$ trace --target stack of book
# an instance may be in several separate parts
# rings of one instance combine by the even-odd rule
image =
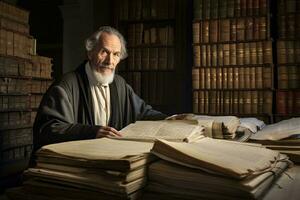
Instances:
[[[152,153],[163,159],[150,165],[148,174],[149,180],[144,195],[144,199],[254,199],[261,198],[271,185],[272,186],[275,179],[289,166],[290,162],[287,156],[275,151],[264,148],[260,145],[234,142],[208,138],[204,138],[195,143],[187,143],[169,142],[165,140],[157,140],[153,145]]]
[[[270,149],[276,150],[280,152],[288,155],[292,161],[296,163],[300,163],[300,118],[292,118],[288,120],[284,120],[274,124],[268,125],[261,130],[251,136],[251,142],[263,144],[266,147]]]
[[[35,168],[30,168],[24,173],[27,178],[23,187],[12,190],[7,194],[13,199],[40,199],[40,197],[52,199],[54,198],[75,199],[134,199],[139,197],[141,190],[146,184],[146,165],[154,159],[149,153],[154,143],[115,140],[107,138],[100,139],[77,141],[68,142],[49,145],[42,147],[37,153],[37,164]]]

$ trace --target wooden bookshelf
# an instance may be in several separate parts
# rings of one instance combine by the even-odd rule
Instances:
[[[179,18],[184,18],[184,14],[183,9],[187,6],[186,2],[175,0],[115,0],[113,5],[116,5],[115,14],[115,21],[116,27],[120,30],[127,40],[128,58],[120,63],[118,67],[118,73],[123,77],[139,96],[156,109],[168,114],[183,112],[184,110],[183,99],[188,95],[184,95],[183,86],[187,81],[183,78],[188,69],[185,61],[186,53],[182,44],[186,42],[186,38],[182,38],[179,43],[178,38],[183,35],[179,33],[181,28],[184,28],[184,24],[179,23]],[[179,11],[175,15],[175,10]]]

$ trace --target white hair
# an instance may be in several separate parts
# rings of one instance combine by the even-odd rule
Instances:
[[[121,44],[121,59],[125,59],[128,56],[126,46],[126,42],[123,36],[119,31],[112,27],[108,26],[103,26],[101,27],[89,37],[85,40],[85,47],[87,52],[89,52],[93,50],[97,45],[100,37],[103,32],[110,34],[116,35],[119,39]]]

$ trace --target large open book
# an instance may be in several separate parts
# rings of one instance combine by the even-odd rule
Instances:
[[[162,120],[158,121],[138,121],[127,126],[120,131],[123,137],[117,139],[127,140],[150,141],[154,141],[157,139],[163,139],[171,141],[193,142],[198,140],[204,137],[203,135],[204,131],[204,127],[198,124],[197,120]]]
[[[207,172],[239,179],[260,174],[272,169],[276,164],[280,158],[280,152],[270,150],[260,146],[256,146],[235,142],[226,141],[208,138],[203,138],[196,143],[184,143],[172,142],[164,140],[157,140],[154,144],[153,148],[150,152],[165,160],[189,167],[203,170]]]

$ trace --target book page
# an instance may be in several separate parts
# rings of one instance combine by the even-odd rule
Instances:
[[[142,155],[146,153],[149,153],[154,143],[144,142],[130,141],[126,141],[116,140],[108,138],[99,138],[101,139],[96,139],[75,141],[59,143],[55,144],[47,145],[43,147],[38,151],[38,155],[44,154],[68,157],[71,158],[81,158],[87,160],[117,160],[121,159],[128,158],[132,156]]]
[[[274,124],[268,125],[261,130],[251,136],[251,139],[254,140],[279,140],[290,137],[294,135],[296,135],[300,133],[300,118],[292,118],[292,119],[280,121],[280,122]]]
[[[224,142],[221,140],[217,140],[209,138],[204,138],[195,143],[187,143],[171,142],[163,140],[157,140],[151,152],[160,157],[160,155],[164,155],[164,159],[167,157],[171,158],[170,161],[175,160],[183,165],[190,167],[193,166],[200,169],[206,168],[208,170],[212,171],[236,178],[240,178],[251,175],[258,174],[270,169],[272,165],[279,157],[279,152],[273,151],[262,147],[240,144],[232,142]]]
[[[196,138],[203,134],[204,128],[203,126],[199,126],[195,120],[163,120],[159,121],[138,121],[129,125],[120,131],[123,137],[116,139],[123,139],[150,140],[154,141],[156,139],[164,139],[169,140],[182,141],[191,139]]]

